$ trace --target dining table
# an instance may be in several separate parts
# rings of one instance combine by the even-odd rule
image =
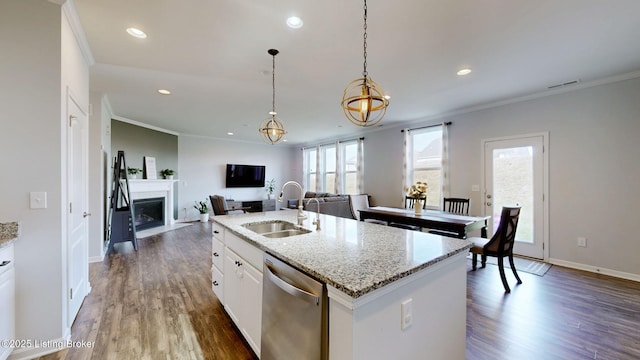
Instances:
[[[422,210],[421,213],[416,213],[414,209],[395,208],[391,207],[377,206],[359,210],[361,222],[370,219],[384,221],[388,223],[393,223],[437,230],[442,234],[446,234],[451,237],[465,239],[471,231],[479,229],[482,237],[487,238],[487,224],[491,216],[470,216],[435,210]]]

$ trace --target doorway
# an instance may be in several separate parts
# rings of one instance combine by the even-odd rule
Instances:
[[[546,198],[548,186],[548,133],[541,133],[518,136],[483,140],[484,188],[483,202],[484,214],[492,217],[488,225],[488,233],[493,234],[496,230],[500,220],[501,211],[503,206],[521,206],[521,211],[517,229],[514,250],[514,254],[540,259],[547,259],[546,245],[548,237],[548,202]]]

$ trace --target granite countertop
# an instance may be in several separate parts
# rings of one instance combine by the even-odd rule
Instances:
[[[0,223],[0,247],[2,247],[9,244],[19,236],[19,222],[9,222],[7,223]]]
[[[311,222],[316,218],[316,213],[304,211],[307,216],[302,227],[313,231],[307,234],[282,238],[267,238],[245,228],[241,224],[274,220],[281,220],[297,223],[296,210],[281,210],[277,211],[220,216],[214,216],[212,220],[259,248],[314,276],[320,280],[342,291],[353,298],[357,298],[402,278],[433,265],[460,252],[467,252],[471,245],[468,241],[348,219],[320,214],[321,230],[317,232]]]

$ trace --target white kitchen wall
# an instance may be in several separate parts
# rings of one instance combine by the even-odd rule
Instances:
[[[550,233],[549,245],[550,261],[563,265],[640,280],[640,245],[636,233],[636,223],[640,220],[638,180],[640,176],[640,79],[636,78],[577,90],[424,122],[416,126],[452,121],[450,128],[451,194],[455,196],[470,197],[472,202],[472,213],[481,214],[481,192],[471,192],[471,185],[481,184],[481,139],[548,131],[550,140],[549,150],[550,162],[549,170],[550,192],[547,197],[550,209],[549,223]],[[402,138],[399,127],[365,134],[365,189],[378,205],[397,206],[402,187]],[[586,248],[577,247],[577,237],[588,238]]]
[[[179,184],[178,216],[179,220],[195,220],[198,216],[197,210],[193,208],[194,202],[207,200],[209,205],[208,195],[222,195],[229,199],[246,200],[266,199],[267,195],[264,188],[225,188],[225,182],[226,163],[260,165],[266,165],[266,180],[275,179],[277,190],[288,180],[300,181],[302,172],[300,162],[295,160],[297,156],[301,157],[299,150],[280,144],[274,145],[249,143],[236,141],[182,135],[178,137],[179,177]],[[289,186],[284,198],[292,198],[298,196]]]

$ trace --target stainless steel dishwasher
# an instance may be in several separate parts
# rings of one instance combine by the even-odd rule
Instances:
[[[264,259],[264,268],[261,349],[261,360],[285,360],[289,359],[322,360],[328,359],[328,305],[326,285],[314,279],[295,268],[266,253]]]

